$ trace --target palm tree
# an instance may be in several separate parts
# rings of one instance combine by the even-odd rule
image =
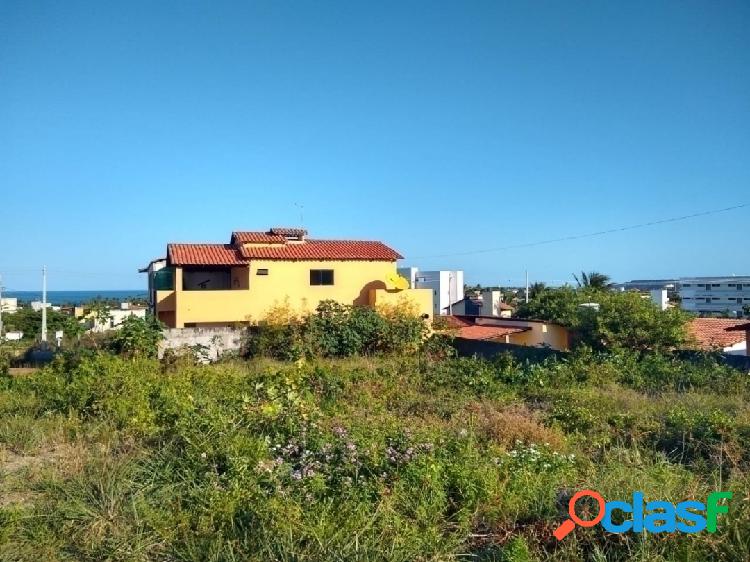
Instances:
[[[535,282],[529,286],[529,299],[532,300],[539,296],[539,295],[548,288],[544,282]]]
[[[611,279],[608,275],[593,271],[588,273],[582,270],[580,278],[575,274],[572,274],[579,288],[586,288],[598,290],[602,290],[610,288],[612,284]]]

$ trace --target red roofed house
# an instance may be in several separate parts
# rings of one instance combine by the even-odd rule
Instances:
[[[745,355],[750,356],[750,346],[747,345],[748,340],[750,340],[750,322],[746,322],[741,324],[726,328],[726,331],[731,332],[737,332],[741,333],[744,332],[745,336]]]
[[[502,343],[536,347],[544,347],[558,351],[568,351],[570,344],[570,338],[568,330],[562,326],[545,321],[522,319],[511,319],[492,316],[479,316],[456,315],[447,317],[449,326],[455,331],[455,337],[465,340],[469,340]]]
[[[161,269],[149,268],[149,286],[153,287],[152,306],[157,317],[169,327],[194,327],[225,326],[262,319],[273,307],[287,303],[295,312],[307,312],[315,309],[321,300],[332,300],[351,305],[375,305],[408,301],[422,313],[432,315],[432,291],[425,289],[400,289],[395,262],[403,256],[381,242],[375,241],[309,239],[305,230],[294,228],[272,228],[267,231],[233,232],[229,244],[168,244],[166,262]]]
[[[693,342],[698,348],[706,350],[715,350],[730,354],[743,355],[747,353],[746,334],[744,326],[749,325],[746,320],[715,318],[694,318],[688,325],[688,332]]]

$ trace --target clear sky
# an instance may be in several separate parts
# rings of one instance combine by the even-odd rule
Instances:
[[[381,239],[407,256],[404,265],[465,270],[467,283],[521,284],[525,268],[532,279],[560,284],[582,269],[603,271],[617,280],[685,275],[749,274],[750,208],[594,238],[491,253],[433,257],[544,240],[727,207],[750,200],[750,8],[748,1],[424,2],[281,2],[46,2],[4,0],[0,5],[0,269],[8,289],[38,289],[42,263],[50,268],[50,289],[131,289],[146,285],[136,268],[165,253],[167,242],[227,242],[232,229],[258,230],[277,225],[304,225],[314,237]]]

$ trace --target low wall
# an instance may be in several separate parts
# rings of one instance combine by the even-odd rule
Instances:
[[[216,328],[172,328],[164,330],[164,339],[159,346],[159,358],[162,358],[166,349],[177,349],[199,345],[207,348],[208,359],[212,361],[217,359],[224,353],[228,351],[239,351],[245,329],[238,328],[218,327]]]
[[[458,355],[464,357],[470,357],[475,355],[483,358],[490,359],[500,354],[508,352],[518,359],[522,361],[528,360],[532,362],[540,362],[552,356],[562,357],[567,353],[554,350],[548,347],[534,347],[482,340],[465,339],[457,337],[453,341],[453,346],[456,350]]]

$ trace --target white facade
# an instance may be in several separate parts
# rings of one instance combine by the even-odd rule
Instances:
[[[90,317],[88,321],[91,332],[101,332],[119,329],[123,321],[130,316],[135,316],[139,318],[146,318],[147,308],[134,308],[129,306],[129,303],[121,303],[120,309],[109,309],[109,317],[103,321]]]
[[[503,302],[503,296],[501,291],[497,290],[486,290],[481,293],[482,306],[481,311],[481,316],[495,316],[499,317],[510,318],[512,314],[512,309]]]
[[[681,306],[683,310],[696,313],[729,313],[736,316],[743,316],[743,306],[750,306],[750,276],[744,277],[712,277],[684,278],[680,279],[680,287],[679,292],[681,299]]]
[[[22,339],[23,337],[23,332],[21,331],[9,331],[11,332],[6,332],[3,336],[5,340],[12,341],[18,341]]]
[[[668,309],[668,297],[666,289],[659,289],[655,290],[651,290],[650,293],[651,299],[654,304],[659,307],[662,311]]]
[[[18,309],[18,305],[17,298],[13,297],[2,297],[0,300],[0,309],[2,313],[6,313],[10,314],[15,313]]]
[[[414,267],[398,268],[398,273],[409,280],[411,288],[427,288],[433,290],[433,316],[451,314],[451,306],[464,298],[464,272],[460,270],[446,271],[422,271]]]

